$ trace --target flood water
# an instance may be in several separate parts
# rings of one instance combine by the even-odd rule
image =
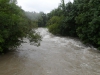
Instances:
[[[96,48],[91,48],[86,46],[82,44],[79,40],[70,38],[68,36],[67,38],[63,37],[58,37],[53,35],[49,33],[47,29],[43,28],[39,28],[38,30],[43,38],[41,44],[41,46],[37,47],[29,44],[28,40],[26,39],[24,40],[28,42],[27,43],[23,43],[18,49],[9,53],[0,56],[0,75],[100,75],[100,52],[95,49]]]

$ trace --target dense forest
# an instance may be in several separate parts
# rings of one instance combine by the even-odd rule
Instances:
[[[47,17],[47,15],[43,12],[38,12],[40,13],[34,12],[25,11],[25,15],[31,20],[35,23],[36,23],[38,27],[46,27]]]
[[[46,14],[43,12],[38,13],[34,12],[25,11],[18,6],[16,0],[0,0],[0,53],[2,53],[20,45],[23,41],[24,36],[25,37],[29,38],[30,42],[33,42],[37,44],[38,46],[41,39],[41,38],[35,31],[36,28],[39,27],[47,27],[51,33],[55,34],[53,35],[67,36],[76,37],[83,41],[84,44],[90,44],[99,49],[100,51],[100,29],[99,31],[100,25],[100,0],[74,0],[72,4],[72,2],[69,2],[65,4],[64,0],[61,0],[61,2],[56,9],[54,9],[49,13]]]
[[[41,42],[41,38],[35,31],[36,27],[37,29],[37,24],[26,16],[25,11],[23,10],[18,6],[17,5],[17,1],[15,0],[0,0],[0,53],[2,53],[6,52],[11,49],[18,46],[23,42],[23,38],[26,37],[31,41],[29,42],[33,42],[36,44],[34,45],[39,45],[40,40]]]
[[[48,27],[49,31],[54,34],[57,35],[63,36],[67,36],[76,37],[83,41],[84,44],[90,44],[99,49],[100,51],[100,28],[99,30],[100,26],[100,0],[74,0],[74,2],[73,3],[69,2],[70,3],[65,4],[64,0],[61,0],[61,2],[59,6],[57,6],[59,7],[53,10],[49,13],[47,15],[46,27]]]

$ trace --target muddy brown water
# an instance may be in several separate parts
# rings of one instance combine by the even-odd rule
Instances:
[[[42,43],[41,41],[41,46],[37,47],[29,44],[28,40],[26,39],[24,40],[28,42],[27,43],[23,43],[17,50],[11,52],[4,55],[0,56],[0,75],[100,75],[100,52],[98,51],[94,48],[87,47],[82,44],[79,40],[73,39],[66,37],[68,38],[54,36],[48,32],[48,30],[44,28],[39,28],[38,30],[43,38]]]

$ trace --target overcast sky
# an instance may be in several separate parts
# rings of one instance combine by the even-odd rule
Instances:
[[[21,8],[25,10],[26,11],[33,11],[38,12],[42,11],[46,13],[50,12],[51,10],[58,7],[59,3],[61,3],[61,0],[17,0],[18,5],[22,7]],[[66,3],[70,1],[72,2],[74,0],[65,0],[65,4]]]

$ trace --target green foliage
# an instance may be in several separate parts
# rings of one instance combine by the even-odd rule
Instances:
[[[54,34],[59,34],[64,36],[68,35],[67,36],[79,37],[83,42],[84,43],[89,43],[98,48],[99,50],[100,48],[100,28],[99,30],[100,26],[100,1],[98,0],[74,0],[74,2],[72,3],[70,2],[65,5],[64,2],[64,0],[60,0],[62,1],[60,5],[61,6],[57,6],[59,7],[53,10],[48,14],[47,13],[48,19],[47,24],[50,32],[52,32]],[[62,15],[63,17],[61,20]]]
[[[59,25],[55,23],[53,24],[48,27],[50,32],[56,35],[59,35]]]
[[[41,12],[38,14],[40,14],[40,18],[39,16],[37,23],[38,21],[38,27],[45,27],[46,26],[47,16],[45,13]]]
[[[90,0],[88,1],[84,0],[84,4],[81,6],[83,7],[77,7],[78,10],[82,10],[83,11],[79,11],[79,14],[76,18],[76,23],[79,25],[77,29],[77,33],[80,39],[83,40],[84,43],[89,43],[95,46],[96,47],[100,47],[99,40],[100,42],[99,37],[100,39],[100,32],[99,34],[100,30],[99,31],[100,23],[100,19],[99,14],[100,16],[99,12],[100,13],[99,9],[100,7],[99,1],[97,0],[96,1]],[[82,3],[78,4],[81,5]]]
[[[64,0],[61,0],[61,5],[60,5],[62,8],[63,14],[65,17],[65,12],[66,11],[65,7],[66,9],[65,2]]]
[[[33,12],[25,11],[25,15],[31,20],[34,21],[38,21],[39,17],[40,19],[41,14],[39,13]]]
[[[56,35],[60,35],[60,26],[63,19],[63,15],[62,17],[54,16],[47,22],[47,25],[49,29],[50,32]]]
[[[62,6],[60,5],[59,4],[58,8],[57,8],[53,10],[49,13],[47,15],[47,20],[49,20],[54,16],[60,16],[58,17],[62,16],[63,10],[62,11]]]
[[[63,21],[63,24],[61,25],[62,31],[61,35],[62,34],[63,35],[72,36],[76,37],[77,35],[76,30],[76,26],[77,28],[75,21],[75,15],[76,15],[78,14],[74,11],[76,11],[74,5],[70,2],[66,4],[66,12],[65,13],[66,15]]]
[[[35,30],[34,27],[36,27],[31,20],[26,17],[23,10],[18,6],[16,4],[16,0],[0,0],[0,52],[4,52],[10,49],[11,48],[19,46],[22,42],[23,41],[23,37],[27,37],[31,40],[37,43],[40,41],[40,36],[36,34],[34,30]],[[35,40],[32,40],[33,39]]]

